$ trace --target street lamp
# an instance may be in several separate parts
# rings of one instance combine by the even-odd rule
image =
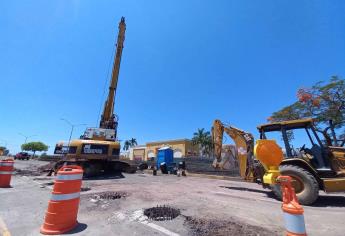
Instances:
[[[61,118],[59,119],[64,121],[71,126],[71,130],[69,138],[67,150],[69,150],[66,152],[69,152],[71,138],[73,133],[74,127],[88,125],[86,124],[73,124],[69,121],[67,119]]]
[[[33,135],[27,136],[21,133],[17,133],[20,135],[24,137],[25,138],[25,142],[24,143],[25,145],[29,137],[30,138],[38,135],[34,134],[36,135]]]

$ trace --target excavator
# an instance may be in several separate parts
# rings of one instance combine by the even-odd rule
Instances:
[[[134,172],[136,168],[128,162],[122,161],[119,160],[120,152],[120,144],[117,138],[118,117],[114,112],[115,97],[117,88],[120,66],[126,27],[125,18],[122,16],[119,26],[119,31],[117,41],[115,57],[113,65],[111,80],[107,97],[104,106],[100,121],[99,127],[93,128],[87,128],[82,136],[80,136],[80,139],[72,140],[67,144],[64,142],[57,142],[54,153],[57,154],[63,154],[63,159],[55,164],[55,171],[65,164],[74,164],[82,166],[84,172],[84,176],[92,176],[109,171],[121,171]]]
[[[224,169],[225,164],[229,161],[226,157],[222,158],[221,153],[222,153],[223,137],[224,132],[234,141],[237,149],[237,155],[235,155],[237,158],[239,163],[240,175],[243,179],[252,181],[254,177],[253,173],[254,173],[253,169],[254,161],[253,156],[254,142],[254,138],[252,134],[244,131],[233,126],[223,124],[220,120],[215,120],[212,127],[211,132],[213,142],[215,159],[212,165],[216,169]]]
[[[239,162],[240,170],[240,175],[244,180],[261,184],[265,188],[270,188],[277,198],[281,199],[281,193],[279,184],[276,179],[280,175],[287,175],[292,177],[292,184],[300,203],[304,205],[312,205],[318,198],[320,189],[327,193],[345,191],[345,148],[340,146],[331,146],[327,135],[321,139],[318,135],[312,119],[300,119],[270,123],[257,126],[261,138],[254,143],[253,135],[249,133],[231,126],[225,125],[219,120],[214,121],[212,129],[212,136],[214,147],[215,160],[213,164],[214,168],[221,168],[222,164],[221,152],[223,136],[224,131],[233,139],[237,147],[238,153],[237,157]],[[291,144],[291,139],[288,134],[295,131],[300,131],[305,135],[304,144],[299,148],[294,148]],[[268,139],[271,132],[277,132],[281,135],[284,145],[284,150],[272,139]]]

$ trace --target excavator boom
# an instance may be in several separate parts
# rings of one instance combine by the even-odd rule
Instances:
[[[230,126],[225,125],[219,120],[215,120],[213,125],[212,132],[212,137],[214,146],[214,150],[215,160],[213,166],[216,168],[222,168],[224,164],[224,161],[222,161],[221,153],[222,151],[222,146],[224,131],[228,135],[234,140],[237,150],[237,156],[239,164],[240,172],[241,177],[247,180],[253,180],[253,156],[254,140],[253,135],[237,128]]]
[[[117,86],[120,67],[121,57],[122,55],[123,45],[125,37],[125,32],[126,28],[125,19],[123,16],[119,24],[119,32],[117,40],[116,52],[115,59],[113,65],[111,80],[109,88],[108,96],[104,106],[103,112],[101,116],[100,124],[100,128],[107,129],[114,129],[115,131],[115,139],[117,135],[117,127],[118,121],[117,117],[114,113],[114,108],[115,98]]]

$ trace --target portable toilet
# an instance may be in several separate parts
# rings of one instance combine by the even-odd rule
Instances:
[[[173,163],[173,150],[169,147],[165,147],[158,149],[157,160],[156,164],[158,170],[160,167],[161,163],[165,162],[168,167]]]

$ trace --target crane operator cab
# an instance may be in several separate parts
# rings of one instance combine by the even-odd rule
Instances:
[[[84,133],[80,138],[86,140],[99,140],[110,141],[114,141],[116,140],[115,131],[114,129],[93,128],[87,128]]]

